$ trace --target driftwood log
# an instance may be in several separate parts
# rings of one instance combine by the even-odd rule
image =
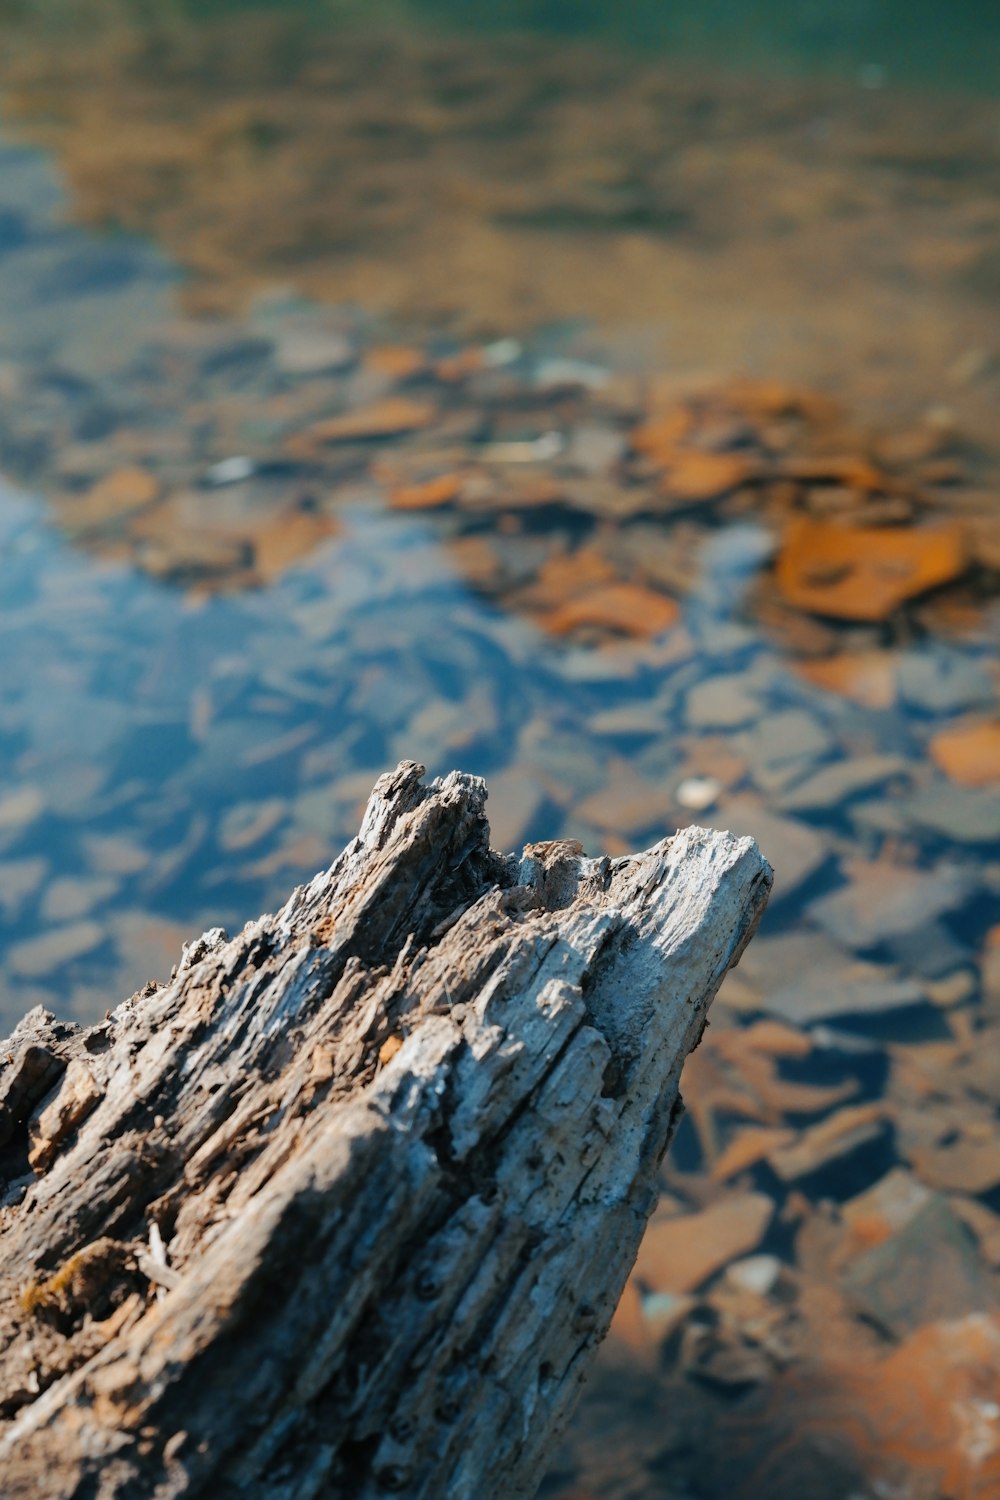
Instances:
[[[429,1500],[531,1496],[622,1290],[656,1195],[657,1170],[679,1112],[678,1071],[703,1030],[709,1002],[756,927],[770,887],[771,871],[752,840],[690,828],[633,857],[588,859],[566,841],[528,847],[520,860],[490,852],[483,782],[457,772],[424,787],[421,768],[408,762],[377,782],[358,836],[328,870],[231,940],[217,929],[188,946],[169,984],[151,984],[87,1030],[33,1010],[0,1050],[0,1494],[10,1500],[56,1497],[373,1497],[393,1492]]]

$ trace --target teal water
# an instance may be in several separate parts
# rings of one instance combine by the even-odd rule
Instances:
[[[675,6],[651,0],[473,0],[160,0],[128,0],[116,10],[153,30],[170,27],[172,12],[196,23],[246,12],[297,17],[300,37],[340,27],[415,26],[483,35],[512,32],[570,41],[597,40],[668,58],[696,58],[735,69],[860,80],[873,89],[887,83],[990,94],[1000,93],[1000,14],[990,0],[799,0],[709,0]],[[19,19],[34,16],[53,27],[78,24],[73,9],[59,0],[5,0],[1,13]]]

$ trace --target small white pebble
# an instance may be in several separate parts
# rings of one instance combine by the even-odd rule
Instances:
[[[491,367],[500,367],[517,361],[523,352],[521,343],[516,339],[507,337],[496,341],[484,347],[482,352],[485,363]]]
[[[726,1278],[741,1290],[761,1296],[765,1296],[773,1289],[780,1273],[780,1263],[775,1256],[761,1254],[742,1259],[730,1264],[726,1271]]]
[[[564,439],[558,431],[547,431],[535,439],[500,441],[486,445],[483,456],[488,461],[507,463],[545,462],[555,457],[564,449]]]
[[[248,456],[238,455],[219,461],[208,469],[206,477],[211,484],[221,486],[242,482],[251,477],[255,471],[255,465]]]
[[[680,806],[695,811],[704,811],[715,803],[722,789],[720,782],[710,777],[690,777],[681,782],[674,793],[675,799]]]

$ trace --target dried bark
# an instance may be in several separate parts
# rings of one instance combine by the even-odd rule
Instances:
[[[332,866],[232,940],[216,929],[189,946],[168,985],[150,985],[87,1030],[32,1011],[1,1050],[0,1103],[0,1492],[9,1497],[266,1496],[273,1500],[318,1496],[509,1497],[533,1494],[632,1264],[656,1193],[656,1172],[679,1112],[679,1067],[701,1034],[710,1000],[754,930],[770,890],[770,870],[752,840],[690,828],[631,858],[587,859],[569,842],[529,846],[520,860],[490,852],[483,782],[458,773],[422,786],[422,768],[406,762],[376,784],[359,834]]]

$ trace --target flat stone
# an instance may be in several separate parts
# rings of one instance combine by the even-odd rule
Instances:
[[[969,844],[991,843],[1000,838],[1000,799],[993,788],[968,788],[940,781],[900,802],[901,812],[916,826],[946,838]]]
[[[106,935],[104,929],[94,921],[82,921],[68,925],[54,928],[39,935],[11,945],[7,952],[7,964],[16,975],[27,977],[39,977],[52,971],[60,966],[95,950],[104,942]]]
[[[0,830],[17,829],[27,826],[37,818],[45,807],[45,799],[41,790],[37,787],[28,785],[21,787],[0,796]]]
[[[899,696],[909,706],[933,715],[954,713],[979,706],[993,705],[997,691],[989,675],[980,665],[950,650],[931,648],[903,653],[898,661],[896,679]]]
[[[609,473],[621,456],[625,447],[625,440],[622,433],[609,425],[594,423],[582,423],[572,430],[566,456],[567,462],[583,472],[591,475]]]
[[[916,931],[924,924],[964,905],[975,888],[975,879],[969,872],[953,864],[941,862],[933,870],[922,871],[881,860],[870,862],[853,860],[844,862],[843,870],[849,881],[847,885],[810,903],[809,917],[845,947],[863,950],[900,935]]]
[[[920,1213],[933,1197],[932,1191],[904,1168],[897,1167],[892,1169],[880,1180],[842,1205],[841,1214],[861,1249],[868,1248],[904,1228]]]
[[[764,1000],[786,986],[794,986],[811,968],[837,970],[854,961],[853,955],[822,932],[801,927],[792,932],[768,935],[766,915],[763,928],[744,952],[736,972],[755,989]]]
[[[953,1194],[949,1201],[954,1212],[972,1231],[978,1243],[980,1251],[988,1264],[995,1269],[1000,1267],[1000,1216],[975,1199]]]
[[[920,1210],[880,1244],[854,1258],[841,1275],[841,1283],[865,1314],[898,1337],[938,1320],[954,1320],[971,1313],[981,1313],[997,1305],[997,1295],[989,1271],[980,1258],[973,1236],[942,1197],[935,1194]]]
[[[23,905],[40,887],[48,870],[48,861],[39,855],[0,862],[0,908],[9,920],[16,915]]]
[[[109,876],[79,876],[75,877],[59,877],[52,881],[46,889],[41,909],[43,917],[48,921],[55,922],[67,921],[84,916],[97,906],[110,899],[119,888],[119,881]]]
[[[969,962],[971,952],[956,940],[947,928],[939,921],[926,922],[909,932],[897,935],[889,940],[887,946],[893,961],[902,967],[928,980],[941,980]]]
[[[297,376],[313,375],[345,368],[354,361],[354,350],[350,340],[342,334],[317,328],[309,323],[290,323],[279,331],[275,342],[274,359],[277,369],[286,374]]]
[[[836,1019],[888,1013],[926,1002],[926,993],[917,981],[868,964],[848,963],[839,969],[829,970],[817,965],[803,970],[801,978],[764,997],[761,1006],[769,1013],[800,1025]]]
[[[125,837],[117,835],[90,834],[83,837],[82,842],[89,865],[97,874],[124,875],[134,874],[148,866],[150,857],[148,851]]]
[[[773,772],[792,765],[808,766],[828,752],[833,744],[830,734],[813,716],[801,709],[788,709],[766,715],[737,740],[737,747],[754,771]]]
[[[663,734],[665,727],[664,712],[657,705],[639,702],[610,709],[593,715],[589,721],[589,728],[593,733],[608,737],[629,736],[647,736],[655,734]]]
[[[819,833],[796,820],[770,812],[760,804],[747,797],[736,797],[726,802],[713,816],[712,824],[740,836],[753,836],[774,870],[774,886],[770,904],[786,898],[801,887],[826,861],[829,852],[827,842]]]
[[[690,726],[700,729],[736,728],[747,724],[758,717],[762,707],[756,698],[747,693],[741,676],[736,674],[713,678],[697,684],[688,691],[686,698],[686,717]]]
[[[251,847],[267,836],[282,822],[289,812],[289,802],[280,798],[270,798],[255,802],[239,802],[227,809],[220,821],[218,833],[219,842],[222,848],[230,852],[241,851]]]
[[[777,805],[784,811],[802,812],[827,810],[881,785],[897,776],[909,775],[911,768],[902,756],[873,754],[844,759],[823,767],[778,796]]]

